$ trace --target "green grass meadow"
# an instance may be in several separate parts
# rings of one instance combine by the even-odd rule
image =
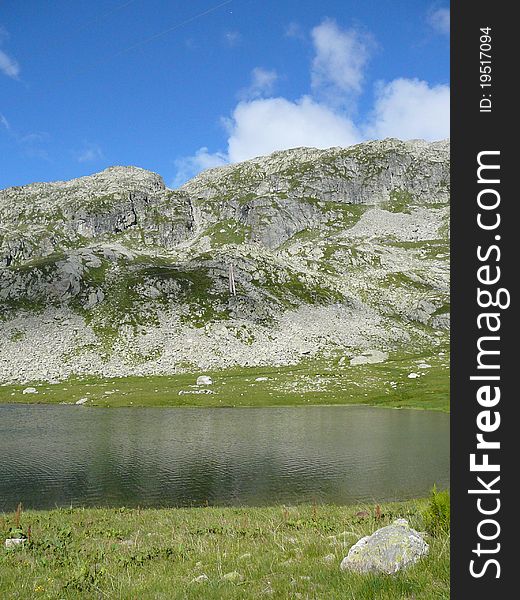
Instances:
[[[351,366],[336,360],[305,361],[295,366],[245,368],[177,374],[172,376],[132,377],[105,379],[92,377],[71,379],[53,384],[39,382],[0,386],[0,403],[73,403],[85,398],[88,406],[116,407],[127,406],[180,406],[225,407],[349,404],[365,404],[398,408],[413,408],[449,411],[449,350],[442,352],[415,354],[393,353],[385,363]],[[199,374],[209,374],[215,383],[206,389],[211,393],[203,393],[195,384]],[[23,390],[33,385],[38,394],[22,394]],[[408,378],[411,373],[418,374],[417,378]],[[428,368],[419,368],[426,364]]]
[[[0,597],[7,600],[108,598],[120,600],[227,599],[258,598],[332,600],[428,600],[449,598],[449,533],[443,530],[426,538],[430,546],[429,554],[412,567],[395,575],[357,574],[342,572],[338,567],[351,546],[360,538],[400,517],[407,518],[413,528],[423,532],[428,524],[427,500],[374,505],[350,506],[315,506],[244,508],[130,509],[63,509],[0,514],[0,531],[3,538],[30,531],[30,540],[12,549],[0,548]]]

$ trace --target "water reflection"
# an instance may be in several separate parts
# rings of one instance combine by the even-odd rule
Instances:
[[[12,510],[20,500],[28,508],[47,508],[66,505],[184,506],[206,504],[234,504],[259,505],[272,503],[323,502],[345,503],[413,497],[426,494],[433,483],[447,487],[449,479],[449,416],[439,413],[405,410],[400,411],[357,406],[238,409],[162,408],[109,409],[68,406],[0,405],[0,510]]]

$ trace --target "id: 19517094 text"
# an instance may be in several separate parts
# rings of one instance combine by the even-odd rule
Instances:
[[[479,105],[480,113],[490,113],[492,110],[492,95],[491,91],[492,87],[492,39],[490,27],[480,27],[479,67],[481,95]]]

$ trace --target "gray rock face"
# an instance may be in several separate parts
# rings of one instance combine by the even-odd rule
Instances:
[[[392,524],[378,530],[371,535],[360,539],[355,545],[351,547],[348,554],[340,564],[340,570],[362,573],[377,572],[389,574],[393,574],[414,564],[422,557],[428,553],[429,547],[420,533],[411,528],[405,519],[398,519]]]
[[[26,186],[9,188],[0,192],[0,265],[8,266],[19,261],[47,256],[64,247],[78,246],[103,237],[124,234],[148,244],[156,244],[169,248],[188,238],[194,224],[190,199],[184,194],[167,189],[159,175],[134,167],[111,167],[100,173],[66,182],[37,183]],[[30,224],[26,229],[21,224]]]
[[[168,189],[159,175],[134,167],[113,167],[96,174],[66,182],[40,183],[0,191],[0,381],[29,381],[83,374],[112,376],[134,374],[168,374],[183,369],[206,371],[233,366],[294,364],[303,358],[335,352],[366,364],[398,348],[429,348],[446,338],[449,321],[449,143],[403,142],[392,139],[327,150],[298,148],[203,172],[177,190]],[[236,294],[229,293],[232,270]]]
[[[449,143],[445,141],[429,144],[423,141],[404,142],[389,140],[370,142],[347,148],[332,148],[328,150],[301,148],[274,153],[266,157],[259,157],[238,165],[215,168],[204,172],[180,188],[196,200],[202,218],[212,219],[210,206],[225,199],[224,215],[237,220],[253,230],[252,239],[269,247],[275,247],[299,231],[319,225],[341,210],[341,205],[382,205],[393,201],[401,194],[420,198],[426,205],[447,202],[449,195],[449,170],[447,166]],[[324,215],[323,207],[327,205],[330,210]],[[335,208],[329,203],[339,203]]]

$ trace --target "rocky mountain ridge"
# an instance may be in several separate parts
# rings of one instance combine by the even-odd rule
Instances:
[[[205,171],[178,189],[168,189],[160,176],[136,167],[112,167],[100,173],[66,182],[40,183],[0,191],[0,381],[60,380],[71,375],[167,374],[187,370],[296,362],[308,356],[350,357],[374,348],[385,352],[408,345],[423,347],[445,340],[449,313],[449,142],[400,141],[391,139],[326,150],[299,148]],[[237,294],[229,292],[231,268]]]

